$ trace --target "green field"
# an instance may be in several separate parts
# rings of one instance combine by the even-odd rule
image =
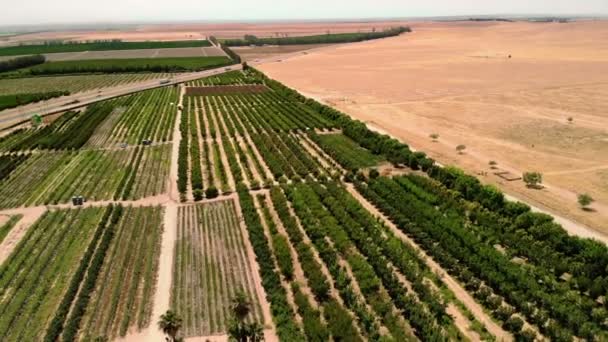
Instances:
[[[0,111],[5,109],[14,108],[19,106],[50,99],[53,98],[62,96],[69,95],[69,92],[63,91],[53,91],[55,92],[39,93],[13,94],[9,95],[0,95]]]
[[[104,212],[101,207],[92,209],[55,211],[49,211],[31,227],[11,255],[0,268],[0,339],[4,341],[27,341],[42,340],[46,332],[46,328],[58,309],[82,258],[86,252]],[[72,229],[75,225],[79,229]]]
[[[0,227],[0,244],[8,234],[15,226],[19,221],[22,217],[22,215],[12,215],[14,216],[10,216],[8,221],[2,225]]]
[[[119,74],[97,75],[80,75],[58,76],[31,77],[4,79],[0,79],[0,94],[15,94],[42,93],[63,90],[73,93],[95,89],[106,88],[136,82],[155,79],[164,79],[171,78],[174,74],[156,73],[140,73],[136,74]]]
[[[400,141],[369,129],[366,124],[304,96],[251,69],[191,82],[190,86],[214,87],[183,92],[177,87],[169,86],[101,102],[81,111],[66,112],[40,127],[20,129],[0,139],[0,208],[12,221],[0,227],[0,240],[12,230],[21,213],[23,224],[34,220],[29,216],[47,210],[32,226],[18,224],[24,235],[0,266],[0,341],[98,341],[142,338],[145,327],[155,328],[159,317],[152,317],[153,301],[159,298],[184,320],[178,337],[222,336],[231,332],[230,302],[242,289],[251,302],[251,313],[243,320],[265,324],[262,330],[273,329],[280,341],[380,341],[384,342],[447,341],[608,341],[608,312],[606,308],[608,248],[601,242],[569,235],[551,216],[534,212],[523,203],[509,201],[499,190],[454,167],[445,167]],[[88,199],[84,209],[61,210],[78,194]],[[382,176],[366,171],[381,164]],[[155,285],[167,293],[153,294]]]
[[[383,159],[381,156],[374,155],[369,151],[361,147],[349,138],[342,134],[322,134],[322,135],[311,133],[309,137],[314,141],[327,153],[337,161],[345,168],[349,170],[355,170],[377,166]]]
[[[100,73],[118,73],[141,72],[174,72],[197,71],[233,64],[228,57],[177,57],[175,58],[143,58],[121,59],[82,60],[49,62],[36,66],[20,70],[17,74],[24,75],[44,75],[67,74]]]
[[[68,52],[101,51],[121,50],[144,49],[157,49],[176,48],[199,47],[207,47],[211,45],[207,40],[192,40],[190,41],[169,41],[165,42],[161,41],[132,42],[114,41],[84,42],[86,43],[70,43],[50,42],[46,44],[30,45],[24,45],[4,47],[0,48],[0,56],[30,55],[35,54],[61,53]]]

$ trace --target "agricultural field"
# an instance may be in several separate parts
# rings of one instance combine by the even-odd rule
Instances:
[[[215,57],[186,57],[144,58],[110,59],[82,60],[57,61],[49,62],[17,71],[15,75],[25,76],[32,75],[36,76],[45,75],[72,74],[101,73],[151,72],[159,72],[163,73],[176,72],[199,71],[233,64],[232,60],[224,56],[217,56]]]
[[[180,144],[178,187],[183,196],[189,196],[191,190],[193,198],[199,199],[211,188],[225,193],[234,191],[237,183],[242,182],[253,188],[258,188],[262,185],[281,178],[304,177],[309,174],[319,175],[325,172],[317,159],[309,154],[298,137],[289,133],[313,128],[330,129],[333,123],[302,105],[284,98],[272,91],[252,92],[248,85],[231,86],[230,95],[187,96],[184,104],[185,108],[180,126],[183,139]],[[216,88],[208,86],[194,89]],[[236,82],[240,82],[240,78],[234,78]]]
[[[22,215],[13,215],[11,216],[5,216],[6,220],[3,220],[1,215],[0,218],[0,245],[4,239],[8,234],[22,218]]]
[[[141,328],[151,323],[150,299],[153,292],[157,269],[162,210],[158,207],[135,208],[116,206],[94,208],[47,211],[30,229],[10,256],[0,268],[0,290],[2,294],[2,315],[0,330],[3,341],[44,340],[73,340],[77,338],[87,340],[101,336],[113,337],[125,334],[127,330]]]
[[[145,328],[151,324],[155,324],[152,314],[152,301],[155,290],[155,281],[157,276],[161,238],[163,227],[162,222],[163,210],[161,206],[155,207],[125,207],[121,221],[116,225],[113,242],[108,249],[103,265],[100,270],[97,282],[83,316],[78,336],[83,340],[91,340],[103,336],[111,340]]]
[[[49,332],[47,329],[54,318],[60,311],[65,311],[64,297],[74,297],[71,292],[75,291],[73,282],[79,285],[84,269],[80,271],[90,260],[103,230],[101,222],[106,209],[100,208],[50,211],[32,226],[8,259],[0,267],[0,287],[1,299],[0,332],[3,341],[41,340]],[[79,229],[70,229],[76,225]],[[67,313],[62,317],[65,320]]]
[[[120,144],[139,145],[146,139],[156,143],[164,143],[171,140],[175,123],[176,105],[178,98],[178,88],[166,87],[142,92],[135,94],[105,101],[91,105],[85,111],[72,111],[65,113],[49,124],[44,126],[18,129],[0,138],[0,151],[4,151],[61,150],[80,148],[118,148]]]
[[[321,135],[311,132],[309,135],[311,139],[315,142],[327,153],[334,159],[340,163],[343,167],[349,170],[357,170],[377,166],[382,160],[382,158],[369,152],[347,137],[341,134],[321,134]]]
[[[139,73],[135,74],[90,75],[82,76],[56,76],[0,79],[0,93],[5,94],[17,94],[42,93],[60,90],[75,93],[118,86],[120,85],[156,79],[164,79],[171,78],[173,74],[165,73]]]
[[[104,41],[82,42],[54,42],[46,44],[36,44],[0,47],[0,56],[10,56],[73,52],[101,51],[124,50],[155,49],[190,48],[191,47],[208,47],[212,45],[206,40],[192,40],[190,41],[172,41],[168,42],[162,41],[131,42],[119,41]]]
[[[179,206],[178,219],[178,229],[175,250],[171,296],[171,307],[183,317],[183,333],[184,337],[197,336],[206,336],[225,333],[230,319],[229,312],[230,301],[240,292],[244,293],[252,300],[252,320],[264,324],[264,319],[261,310],[257,291],[252,269],[245,241],[233,200],[229,200],[199,205]]]
[[[35,103],[53,98],[69,95],[69,93],[64,91],[52,91],[54,92],[40,93],[28,93],[20,94],[0,95],[0,111],[6,109],[13,108],[31,103]]]
[[[22,236],[0,269],[0,339],[10,341],[33,340],[162,340],[155,323],[166,310],[172,309],[183,319],[179,337],[216,340],[231,332],[231,302],[241,291],[252,303],[246,323],[257,323],[269,340],[292,341],[471,341],[608,340],[608,315],[604,298],[608,290],[608,248],[600,242],[571,236],[548,215],[537,213],[523,203],[509,201],[499,190],[456,168],[440,166],[428,156],[332,108],[305,97],[253,69],[196,80],[180,87],[166,87],[103,101],[82,110],[66,113],[39,127],[19,130],[0,138],[0,240],[18,223]],[[81,194],[88,200],[82,209],[71,209],[70,199]],[[31,210],[40,210],[37,222],[23,228]]]
[[[0,183],[0,208],[66,203],[74,196],[83,196],[89,201],[137,199],[162,194],[166,189],[171,149],[170,145],[161,145],[157,146],[128,148],[124,150],[86,150],[75,152],[48,152],[34,153],[30,156],[5,178]]]

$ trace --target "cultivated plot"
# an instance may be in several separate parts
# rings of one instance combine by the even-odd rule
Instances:
[[[180,207],[178,217],[178,231],[175,251],[172,289],[171,294],[171,307],[183,316],[183,336],[204,336],[227,333],[227,329],[230,318],[230,301],[240,292],[245,293],[253,303],[252,319],[263,324],[264,320],[259,303],[258,290],[259,285],[254,282],[253,272],[247,252],[248,241],[244,240],[243,232],[236,212],[234,202],[230,200],[199,205],[189,205]]]

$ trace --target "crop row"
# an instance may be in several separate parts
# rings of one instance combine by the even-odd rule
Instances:
[[[49,62],[29,68],[20,70],[23,75],[33,75],[35,76],[42,75],[75,74],[98,73],[119,73],[142,72],[160,72],[164,73],[175,72],[198,71],[225,66],[234,63],[228,57],[189,57],[145,58],[117,59],[79,60]]]
[[[138,208],[126,207],[122,218],[115,228],[114,239],[107,252],[103,265],[99,271],[98,280],[85,311],[80,326],[79,336],[86,341],[101,337],[113,339],[119,336],[124,336],[133,329],[140,330],[146,327],[151,323],[152,315],[151,309],[157,275],[160,249],[160,240],[163,229],[162,223],[163,211],[161,207],[146,207]]]
[[[339,162],[341,166],[348,170],[355,171],[363,168],[367,168],[375,166],[382,160],[382,158],[361,147],[350,139],[342,134],[326,134],[320,135],[310,131],[309,137],[319,146],[334,159]]]
[[[264,321],[257,296],[251,268],[247,257],[245,244],[233,201],[224,201],[210,204],[180,207],[178,215],[178,229],[176,242],[171,295],[171,306],[184,317],[184,336],[206,336],[219,333],[226,333],[230,317],[229,302],[239,292],[243,292],[253,301],[253,319],[260,323]]]
[[[94,235],[100,236],[98,224],[105,210],[100,208],[56,211],[47,212],[32,226],[0,268],[0,338],[4,341],[24,341],[41,340],[51,319],[60,306],[63,297],[70,285],[71,279],[75,276],[79,262],[83,257]],[[79,229],[72,229],[75,225]]]
[[[26,93],[18,94],[0,95],[0,111],[6,109],[13,108],[31,103],[35,103],[53,98],[69,95],[69,92],[65,91],[50,91],[52,92],[38,93]]]
[[[241,210],[248,232],[249,238],[256,256],[256,260],[259,266],[259,271],[268,301],[269,301],[277,336],[283,341],[306,341],[304,334],[300,328],[293,319],[295,314],[294,310],[289,302],[286,289],[281,284],[281,278],[279,273],[276,269],[270,242],[267,238],[253,199],[246,186],[240,183],[237,187]]]
[[[109,103],[99,103],[88,107],[87,110],[81,113],[72,111],[66,113],[52,123],[41,128],[18,129],[0,139],[0,150],[9,151],[16,151],[40,149],[51,150],[77,149],[83,146],[93,134],[98,126],[113,112],[114,106]]]
[[[19,155],[6,155],[0,156],[0,181],[8,177],[17,167],[28,159],[30,155],[28,154],[21,154]]]
[[[476,207],[442,189],[439,184],[412,176],[405,178],[380,178],[370,181],[368,185],[358,184],[359,191],[367,197],[409,234],[448,271],[465,283],[467,288],[502,321],[508,329],[520,334],[521,325],[512,314],[516,310],[549,337],[558,340],[570,340],[573,334],[587,338],[605,335],[605,325],[606,309],[593,298],[604,290],[595,293],[579,286],[580,278],[570,281],[560,279],[564,270],[575,272],[576,277],[584,277],[580,272],[585,270],[583,260],[573,250],[559,259],[534,259],[536,253],[548,253],[542,245],[551,246],[551,242],[533,241],[521,229],[525,227],[533,234],[540,234],[542,229],[550,229],[550,221],[535,225],[534,218],[528,213],[521,214],[517,219],[510,222],[480,206]],[[524,244],[534,244],[535,251],[524,251],[512,246],[515,241]],[[507,255],[493,246],[498,242],[507,247]],[[530,261],[524,264],[513,261],[515,256]],[[557,255],[565,252],[559,250],[549,254]],[[589,265],[591,271],[597,265]],[[603,287],[601,280],[596,286]]]
[[[7,221],[3,224],[0,227],[0,245],[4,239],[8,234],[22,218],[22,215],[18,214],[20,215],[13,215],[9,217],[8,221]]]
[[[143,140],[150,140],[155,143],[171,141],[177,110],[176,104],[177,100],[177,88],[169,87],[165,87],[142,92],[132,95],[108,101],[115,109],[106,121],[101,124],[87,143],[86,147],[115,147],[122,143],[132,145],[141,144]]]
[[[24,205],[33,205],[68,202],[72,196],[84,196],[89,200],[128,199],[133,199],[156,195],[164,192],[166,188],[166,181],[164,177],[168,176],[169,166],[170,145],[145,148],[141,147],[125,150],[110,150],[102,151],[88,150],[80,152],[55,152],[34,154],[11,173],[9,177],[0,182],[0,207],[9,208]]]
[[[208,41],[204,40],[172,41],[156,41],[134,42],[126,42],[118,40],[96,40],[98,41],[75,42],[47,42],[43,44],[33,44],[13,46],[9,46],[0,48],[0,56],[30,55],[35,54],[61,53],[72,52],[99,51],[126,50],[137,49],[160,49],[175,48],[198,47],[207,47],[212,45]]]
[[[0,94],[15,94],[42,93],[56,91],[58,90],[73,93],[95,89],[99,89],[117,86],[123,84],[144,81],[154,79],[162,79],[171,78],[173,74],[153,73],[140,73],[136,74],[123,74],[101,75],[73,76],[62,76],[40,77],[22,78],[0,79]]]

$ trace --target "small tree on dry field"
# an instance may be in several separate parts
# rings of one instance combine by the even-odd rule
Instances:
[[[542,183],[542,174],[538,172],[525,172],[523,175],[523,180],[529,188],[537,188],[540,186],[538,185]]]
[[[438,140],[439,136],[439,134],[435,133],[430,134],[429,137],[434,141],[432,142],[436,142]]]
[[[462,145],[458,145],[456,148],[456,149],[459,154],[463,154],[463,153],[466,148],[466,146],[461,144]]]
[[[578,197],[578,202],[582,209],[587,210],[588,210],[588,207],[594,200],[591,196],[585,193],[586,194],[579,194]]]
[[[491,169],[496,169],[497,162],[493,160],[490,160],[492,161],[488,161],[490,162],[488,163]]]
[[[568,122],[568,123],[572,123],[573,121],[573,117],[569,117],[567,118]]]

